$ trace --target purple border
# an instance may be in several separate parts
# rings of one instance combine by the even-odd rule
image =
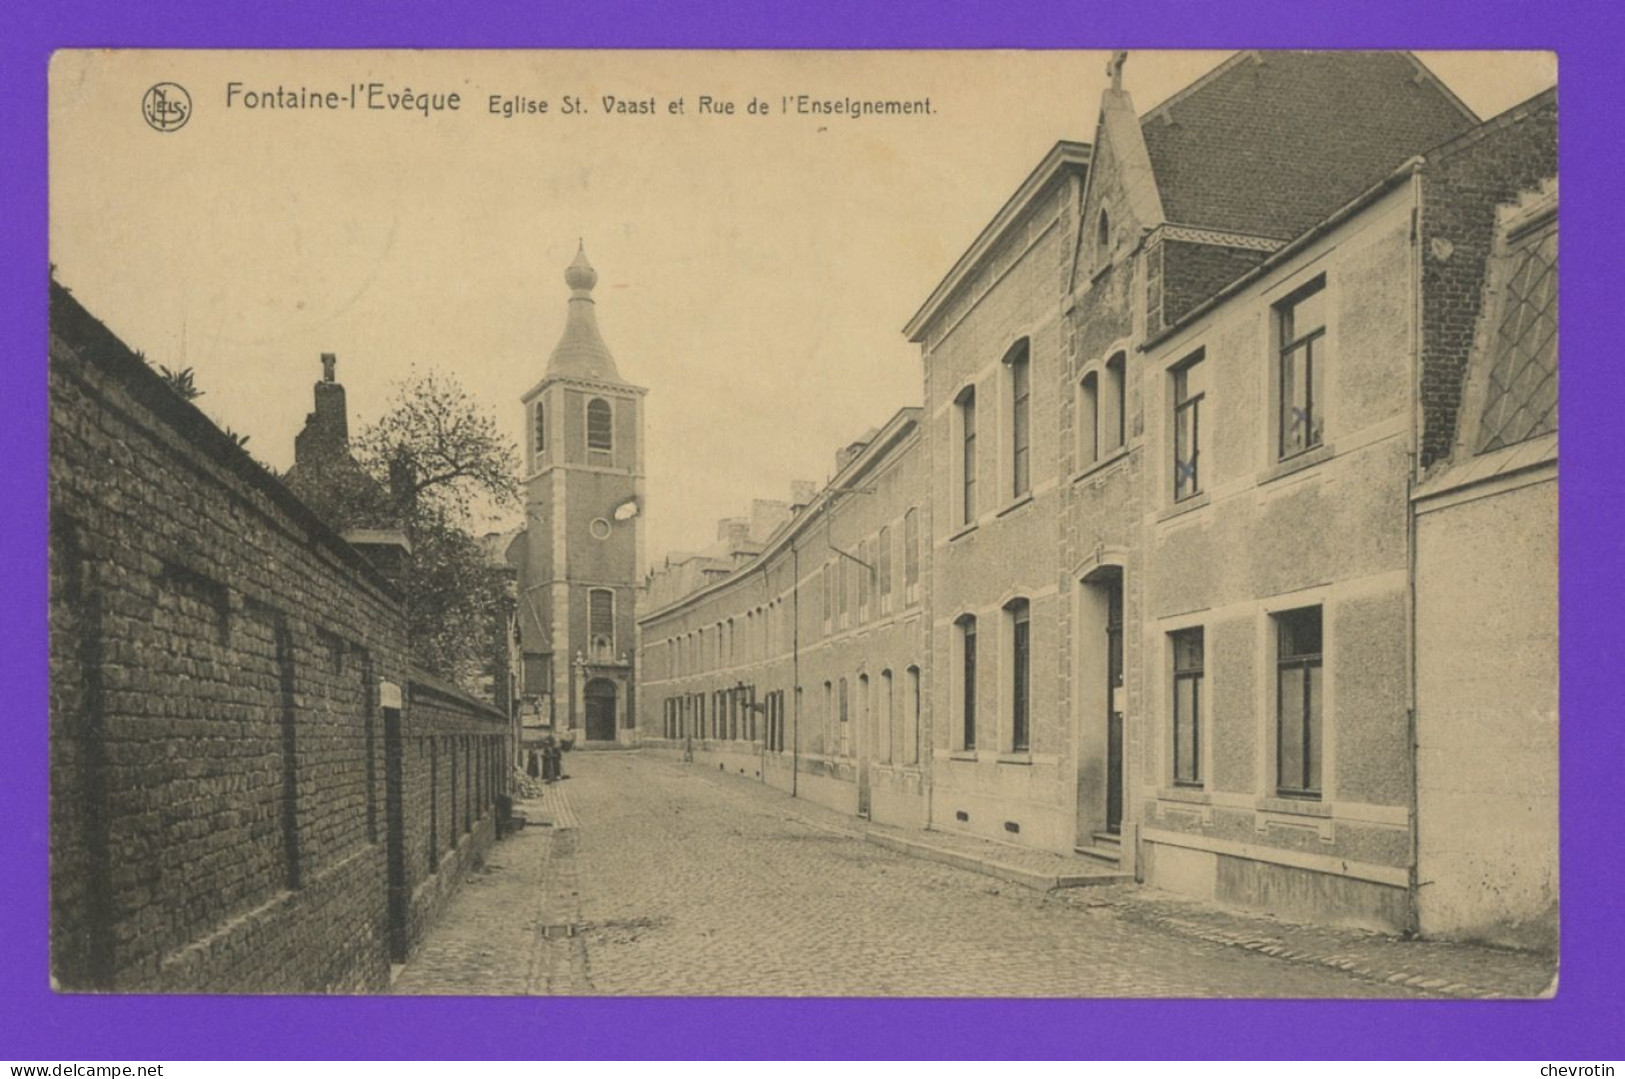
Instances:
[[[1059,0],[992,7],[827,0],[813,8],[772,11],[736,1],[650,7],[609,0],[536,10],[520,2],[485,4],[477,16],[444,0],[404,0],[386,17],[313,0],[234,11],[205,0],[83,0],[59,4],[13,3],[0,32],[5,204],[0,333],[13,373],[0,424],[0,457],[8,516],[0,572],[11,607],[0,662],[15,725],[0,758],[0,962],[0,1059],[672,1057],[1485,1058],[1618,1059],[1622,1043],[1620,771],[1625,759],[1615,678],[1623,525],[1615,461],[1622,447],[1612,412],[1625,393],[1617,267],[1604,258],[1617,235],[1624,68],[1615,51],[1624,19],[1600,1],[1567,4],[1560,17],[1535,2],[1345,2],[1334,10],[1288,0],[1248,4],[1187,3],[1074,8]],[[295,998],[56,998],[46,987],[46,415],[43,370],[46,294],[46,67],[51,49],[64,46],[239,47],[1112,47],[1318,46],[1558,49],[1562,73],[1564,338],[1562,527],[1563,743],[1563,975],[1556,1001],[1413,1004],[1313,1002],[299,999]],[[1078,102],[1079,123],[1086,122],[1093,103]]]

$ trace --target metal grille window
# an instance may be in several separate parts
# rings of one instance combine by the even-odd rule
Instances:
[[[1170,634],[1173,653],[1173,705],[1172,709],[1173,779],[1176,785],[1198,787],[1201,783],[1201,730],[1203,703],[1202,698],[1204,675],[1204,629],[1194,628]]]
[[[976,520],[976,405],[974,388],[966,388],[957,400],[960,415],[961,435],[961,523],[968,525]]]
[[[1012,726],[1011,749],[1016,752],[1026,752],[1030,747],[1030,604],[1025,600],[1014,600],[1006,608],[1011,626],[1012,654],[1012,680],[1011,684]]]
[[[966,615],[959,620],[961,647],[962,683],[962,748],[969,750],[976,748],[976,698],[977,636],[976,621],[973,616]]]
[[[1021,341],[1011,352],[1005,361],[1009,369],[1011,397],[1011,433],[1012,497],[1019,497],[1030,490],[1030,388],[1029,349],[1026,341]]]
[[[1504,274],[1505,283],[1496,320],[1487,388],[1476,453],[1498,449],[1557,430],[1557,295],[1556,284],[1557,236],[1555,217],[1550,217],[1513,236],[1497,270]]]
[[[905,603],[912,604],[917,602],[919,577],[919,544],[918,511],[914,507],[907,511],[904,520],[904,563]]]
[[[1277,614],[1277,791],[1286,796],[1320,798],[1323,736],[1322,735],[1322,610],[1318,606]]]
[[[595,641],[604,640],[613,644],[614,636],[614,592],[607,589],[592,589],[589,593],[589,635]]]
[[[1202,447],[1201,412],[1206,380],[1202,353],[1198,352],[1173,371],[1174,483],[1174,498],[1177,502],[1202,492],[1201,461]]]
[[[1285,459],[1321,445],[1323,437],[1323,410],[1322,397],[1324,378],[1321,368],[1324,354],[1325,318],[1324,277],[1317,279],[1276,307],[1279,347],[1279,457]]]
[[[610,404],[602,398],[595,398],[587,404],[586,423],[587,448],[593,451],[610,452],[613,448],[613,418]]]

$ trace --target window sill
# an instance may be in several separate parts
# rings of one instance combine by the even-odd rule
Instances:
[[[1261,797],[1256,804],[1260,811],[1277,814],[1305,816],[1319,818],[1330,818],[1332,814],[1331,806],[1320,800],[1320,795],[1287,796],[1283,795]]]
[[[1075,484],[1091,476],[1101,473],[1128,456],[1129,450],[1126,445],[1111,450],[1108,454],[1073,474],[1070,481]]]
[[[1200,786],[1175,786],[1161,788],[1156,792],[1159,800],[1179,802],[1200,805],[1210,805],[1212,801],[1211,794]]]
[[[947,538],[947,542],[951,543],[967,535],[976,531],[979,526],[979,522],[974,521],[960,527],[957,531],[951,532]]]
[[[1209,492],[1204,491],[1181,501],[1158,514],[1156,520],[1158,524],[1202,508],[1208,506],[1212,500]]]
[[[954,761],[975,762],[980,759],[976,751],[956,750],[948,753],[948,759]]]
[[[1328,442],[1279,462],[1257,473],[1256,482],[1261,485],[1292,475],[1320,464],[1335,455],[1335,447]]]
[[[1001,764],[1028,766],[1034,764],[1030,751],[1020,751],[1018,752],[1000,752],[996,758],[996,763]]]
[[[1025,506],[1032,504],[1035,496],[1029,491],[1016,498],[1007,505],[996,512],[995,517],[1002,518]]]

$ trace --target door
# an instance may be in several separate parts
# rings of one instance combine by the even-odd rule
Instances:
[[[603,679],[596,679],[588,683],[584,692],[585,716],[585,736],[588,741],[614,741],[616,737],[616,688],[613,682]]]
[[[870,758],[875,742],[874,733],[871,725],[873,712],[870,697],[870,678],[867,674],[860,676],[858,684],[858,729],[857,733],[858,783],[858,816],[869,818],[871,801],[870,774]]]
[[[401,716],[399,709],[387,708],[383,710],[385,747],[385,809],[387,853],[388,925],[391,957],[394,962],[404,962],[407,955],[407,913],[408,899],[405,866],[405,830],[403,800],[403,774]]]
[[[1107,700],[1105,704],[1107,719],[1106,744],[1106,830],[1114,835],[1120,832],[1123,808],[1123,697],[1123,610],[1122,581],[1119,575],[1108,584],[1108,608],[1106,632],[1107,654]]]

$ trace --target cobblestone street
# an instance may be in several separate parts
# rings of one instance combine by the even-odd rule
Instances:
[[[1435,986],[1412,988],[1316,963],[1291,962],[1226,941],[1171,930],[1112,897],[1120,888],[1045,893],[884,849],[841,827],[842,819],[754,782],[643,753],[577,752],[564,758],[571,778],[521,806],[534,823],[495,848],[394,982],[394,992],[420,994],[730,995],[1426,997]]]

